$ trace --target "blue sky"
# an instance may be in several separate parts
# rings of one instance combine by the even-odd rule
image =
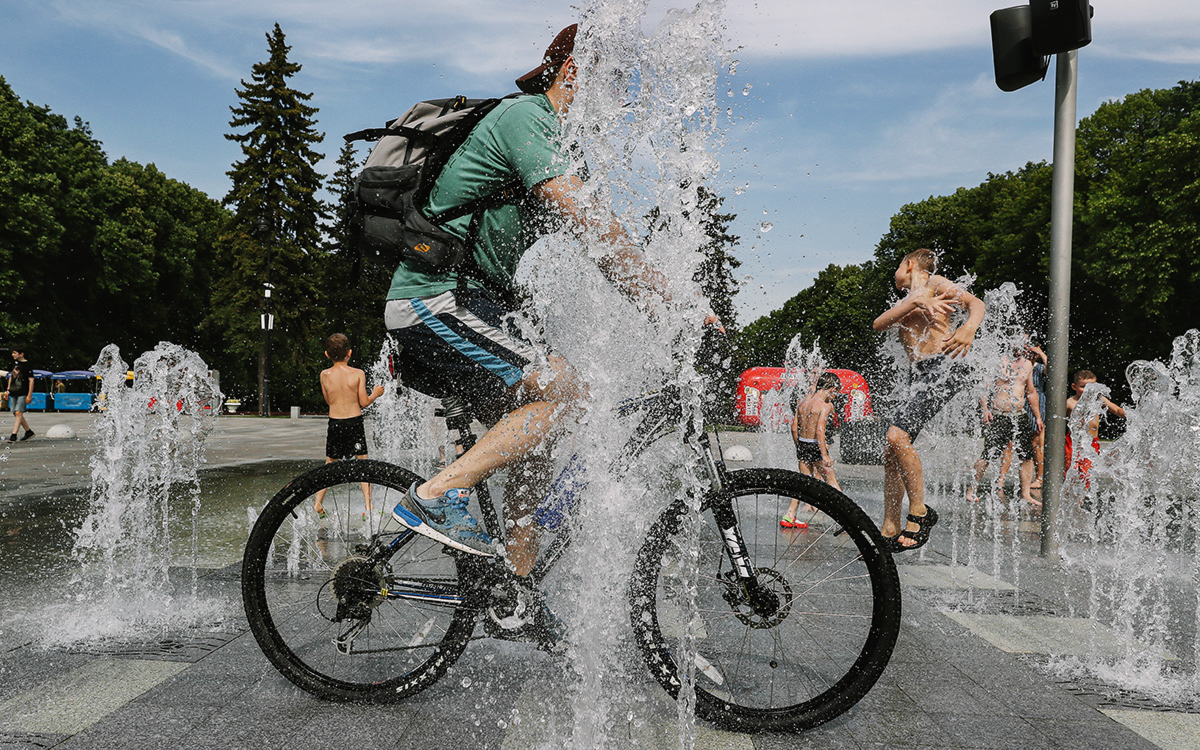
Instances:
[[[726,41],[738,63],[716,101],[733,109],[721,154],[721,190],[738,219],[745,284],[737,302],[743,324],[774,308],[808,285],[822,267],[866,260],[900,207],[1051,156],[1054,67],[1045,81],[1006,95],[993,84],[988,14],[1010,4],[996,0],[868,0],[835,4],[796,0],[728,0]],[[220,199],[229,187],[225,172],[238,156],[237,146],[225,140],[235,88],[266,55],[265,33],[278,20],[293,48],[291,58],[305,66],[293,85],[313,93],[330,173],[342,134],[391,119],[415,100],[453,95],[496,95],[513,91],[512,79],[534,66],[554,32],[578,18],[570,3],[559,0],[390,0],[0,0],[0,72],[21,98],[88,121],[109,155],[157,165],[163,172]],[[1190,0],[1096,0],[1092,44],[1080,51],[1079,114],[1084,118],[1101,103],[1144,88],[1160,88],[1200,76],[1200,4]],[[682,1],[650,0],[646,25]]]

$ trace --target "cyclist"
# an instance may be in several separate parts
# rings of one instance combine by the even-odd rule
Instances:
[[[525,95],[504,100],[481,121],[447,163],[431,190],[428,211],[437,214],[484,195],[517,178],[528,192],[521,200],[447,222],[445,228],[470,244],[469,273],[435,272],[415,261],[402,261],[394,274],[385,309],[386,329],[401,349],[397,369],[404,384],[437,398],[453,396],[465,401],[472,413],[490,428],[472,448],[426,482],[413,486],[392,513],[400,523],[466,553],[495,554],[493,541],[467,510],[470,489],[499,469],[510,469],[504,500],[507,535],[505,554],[512,570],[521,577],[529,573],[537,556],[537,527],[531,516],[550,479],[550,450],[560,426],[580,409],[587,390],[567,362],[553,352],[542,357],[505,319],[513,311],[514,274],[522,254],[542,235],[561,225],[575,232],[596,231],[604,243],[600,267],[606,277],[628,296],[644,303],[653,297],[668,301],[666,277],[649,266],[612,213],[586,209],[578,199],[581,178],[567,173],[567,163],[560,153],[561,123],[574,98],[577,69],[573,56],[577,24],[563,29],[547,49],[541,64],[515,82]]]

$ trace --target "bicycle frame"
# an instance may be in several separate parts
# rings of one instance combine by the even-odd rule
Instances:
[[[643,416],[639,426],[611,466],[616,469],[639,457],[654,443],[678,429],[680,404],[678,390],[672,387],[623,401],[617,408],[618,417],[626,417],[641,412]],[[773,599],[761,596],[755,572],[751,566],[736,518],[730,507],[718,505],[711,508],[722,535],[730,561],[751,606],[768,616],[778,604]],[[724,485],[728,470],[719,452],[715,455],[707,431],[696,431],[689,421],[681,440],[692,447],[706,474],[710,490],[720,490]],[[469,450],[476,442],[471,415],[464,405],[455,398],[443,399],[444,417],[455,442],[457,456]],[[571,525],[559,522],[556,535],[536,561],[526,580],[530,585],[539,586],[571,544]],[[485,529],[493,538],[504,539],[503,528],[487,484],[483,483],[475,488]],[[550,512],[560,514],[564,521],[578,501],[578,488],[569,494]],[[551,486],[559,486],[573,479],[572,473],[582,470],[573,456]],[[391,591],[388,596],[420,599],[429,602],[431,592],[418,589],[413,591]],[[390,556],[411,537],[409,532],[401,534],[380,552],[383,557]],[[503,565],[490,565],[494,580],[512,579],[516,576]],[[461,600],[455,597],[434,596],[438,600],[456,606]],[[551,499],[548,494],[539,510]]]

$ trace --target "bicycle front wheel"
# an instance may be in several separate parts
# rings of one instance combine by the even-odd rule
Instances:
[[[894,563],[875,525],[851,500],[829,486],[792,471],[758,469],[730,473],[724,488],[705,497],[697,524],[684,524],[687,506],[679,500],[660,515],[640,551],[631,585],[632,625],[647,665],[670,695],[676,698],[688,671],[695,687],[697,715],[734,731],[796,730],[813,727],[844,713],[870,690],[886,666],[898,635],[901,607],[900,587]],[[724,538],[711,510],[731,508],[760,591],[748,592],[732,567]],[[675,655],[683,652],[685,629],[689,627],[695,650],[691,665],[681,665]],[[792,500],[798,501],[798,528],[781,528],[780,521]],[[698,540],[683,532],[698,525]]]
[[[462,561],[441,545],[404,529],[391,520],[389,511],[417,477],[400,467],[373,460],[348,460],[328,464],[296,478],[271,500],[254,525],[244,554],[242,592],[248,623],[265,655],[284,676],[307,691],[332,700],[397,700],[414,694],[436,681],[461,654],[475,626],[476,610],[459,584],[469,561]],[[322,519],[313,508],[319,494],[325,514]],[[375,511],[367,512],[368,494]]]

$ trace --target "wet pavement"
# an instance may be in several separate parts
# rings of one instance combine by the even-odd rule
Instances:
[[[80,437],[70,440],[33,439],[0,450],[0,747],[141,748],[288,747],[500,748],[571,747],[569,698],[563,689],[569,664],[525,645],[479,640],[437,685],[393,707],[332,704],[292,687],[262,656],[240,613],[239,544],[247,529],[246,506],[260,505],[296,471],[321,462],[325,420],[222,418],[210,442],[204,483],[225,487],[200,518],[203,558],[196,562],[198,592],[227,603],[227,613],[215,627],[163,634],[148,640],[69,649],[36,645],[36,616],[43,601],[55,598],[70,566],[67,529],[80,517],[89,473],[91,415],[33,415],[34,429],[69,423]],[[971,518],[963,509],[939,508],[946,519],[923,554],[898,557],[905,597],[902,629],[893,659],[873,692],[840,719],[801,734],[734,734],[697,724],[696,748],[1200,748],[1200,702],[1166,705],[1109,685],[1058,676],[1048,655],[1104,641],[1077,618],[1059,567],[1037,557],[1035,519],[1013,520],[1014,543],[980,538],[969,556],[961,553]],[[638,663],[615,667],[614,679],[635,683],[642,698],[608,726],[619,747],[678,748],[676,709]],[[881,515],[881,468],[838,465],[846,490],[876,519]],[[746,444],[754,466],[765,454],[757,434],[724,434],[725,445]],[[182,582],[191,578],[191,564],[184,561],[170,572]]]

